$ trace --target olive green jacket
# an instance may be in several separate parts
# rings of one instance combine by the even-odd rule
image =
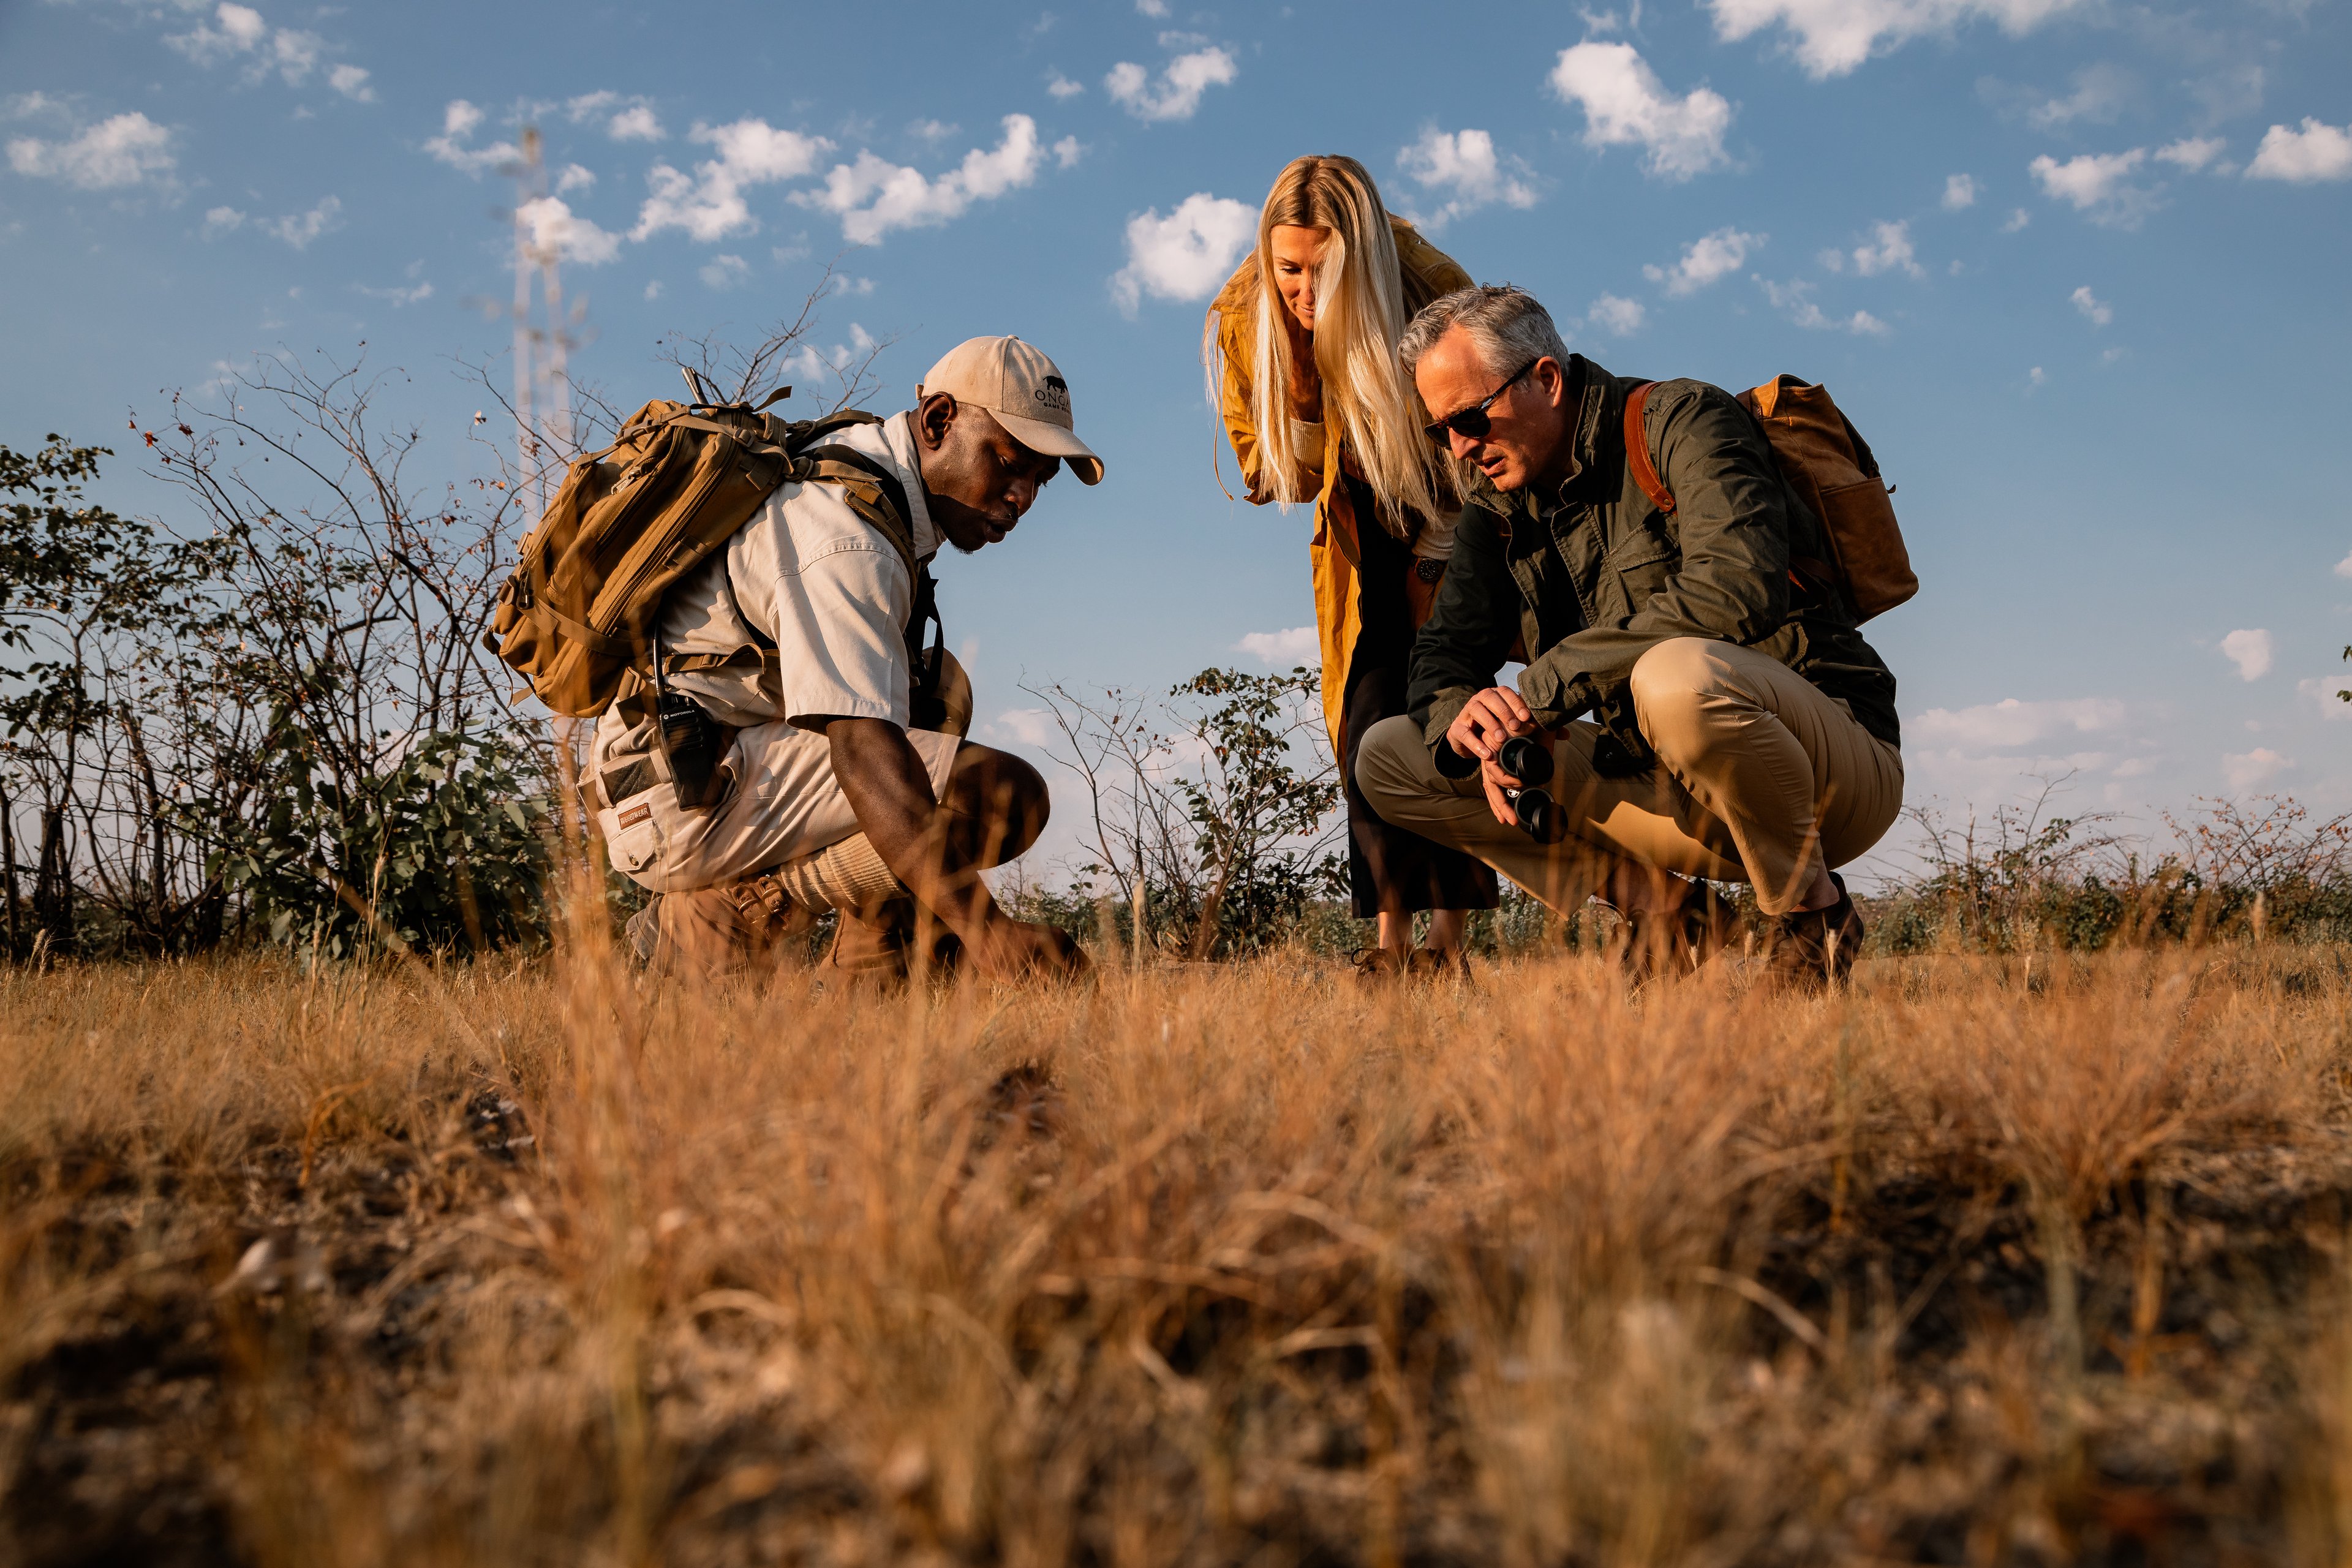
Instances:
[[[1571,354],[1569,374],[1581,390],[1570,475],[1543,502],[1525,490],[1505,494],[1477,480],[1458,521],[1454,554],[1412,654],[1408,702],[1447,772],[1461,771],[1443,736],[1470,696],[1491,686],[1517,647],[1530,656],[1517,685],[1538,723],[1554,729],[1591,710],[1640,759],[1649,754],[1634,725],[1627,688],[1633,665],[1648,648],[1668,638],[1696,636],[1754,646],[1843,703],[1866,731],[1891,745],[1900,745],[1894,678],[1832,592],[1799,586],[1790,577],[1791,558],[1831,559],[1822,523],[1784,481],[1764,432],[1728,392],[1694,380],[1663,381],[1647,396],[1644,423],[1654,463],[1676,510],[1663,515],[1631,473],[1623,430],[1626,395],[1638,384]]]

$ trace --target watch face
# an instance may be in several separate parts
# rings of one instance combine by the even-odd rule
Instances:
[[[1417,558],[1414,564],[1414,573],[1422,583],[1434,584],[1441,580],[1444,573],[1446,562],[1425,558]]]

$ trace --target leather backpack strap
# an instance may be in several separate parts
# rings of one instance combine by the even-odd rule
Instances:
[[[1659,477],[1648,444],[1645,424],[1647,396],[1656,384],[1645,381],[1627,394],[1624,415],[1624,440],[1628,462],[1636,483],[1662,514],[1673,515],[1676,501]]]

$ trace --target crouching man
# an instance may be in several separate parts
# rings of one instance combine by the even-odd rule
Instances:
[[[1694,380],[1662,382],[1645,395],[1640,432],[1673,510],[1662,512],[1632,465],[1625,411],[1641,385],[1567,352],[1544,308],[1517,289],[1484,287],[1442,296],[1414,318],[1400,347],[1440,442],[1473,470],[1451,566],[1412,656],[1408,714],[1371,728],[1359,750],[1358,784],[1387,821],[1473,853],[1563,913],[1597,895],[1626,916],[1638,968],[1692,967],[1729,937],[1732,921],[1690,878],[1748,882],[1773,924],[1772,969],[1799,985],[1843,980],[1864,932],[1852,901],[1832,869],[1870,849],[1897,816],[1904,784],[1893,677],[1826,584],[1792,579],[1792,564],[1829,559],[1821,522],[1784,481],[1766,436],[1731,395]],[[1507,742],[1538,736],[1551,755],[1556,842],[1542,842],[1517,824],[1512,793],[1524,783],[1497,762]],[[1510,658],[1528,660],[1514,688],[1496,681]]]
[[[601,823],[616,868],[660,897],[631,924],[631,942],[650,963],[714,978],[744,967],[793,923],[793,911],[840,913],[832,966],[888,979],[917,968],[966,962],[992,977],[1075,972],[1086,960],[1063,931],[1006,917],[979,874],[1027,850],[1047,819],[1047,789],[1024,761],[960,738],[970,716],[970,692],[943,650],[920,648],[930,584],[927,564],[943,542],[966,553],[1004,541],[1064,461],[1089,486],[1100,480],[1103,464],[1075,434],[1067,387],[1049,358],[1017,338],[975,338],[955,348],[923,378],[911,410],[828,434],[837,456],[872,476],[911,537],[895,538],[855,508],[841,484],[785,482],[710,561],[679,580],[659,604],[656,656],[665,690],[614,706],[600,721],[593,748]]]

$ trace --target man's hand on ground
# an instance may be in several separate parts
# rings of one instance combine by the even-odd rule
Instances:
[[[969,957],[983,973],[999,979],[1073,974],[1082,972],[1087,961],[1071,939],[1059,929],[1012,920],[995,904],[979,873],[992,859],[970,840],[981,835],[992,855],[1006,830],[983,804],[961,798],[961,812],[942,809],[921,759],[898,727],[877,719],[832,719],[824,725],[836,776],[875,851],[910,893],[960,938]],[[1034,827],[1020,831],[1014,848],[1025,847]],[[985,787],[965,781],[968,791]]]

